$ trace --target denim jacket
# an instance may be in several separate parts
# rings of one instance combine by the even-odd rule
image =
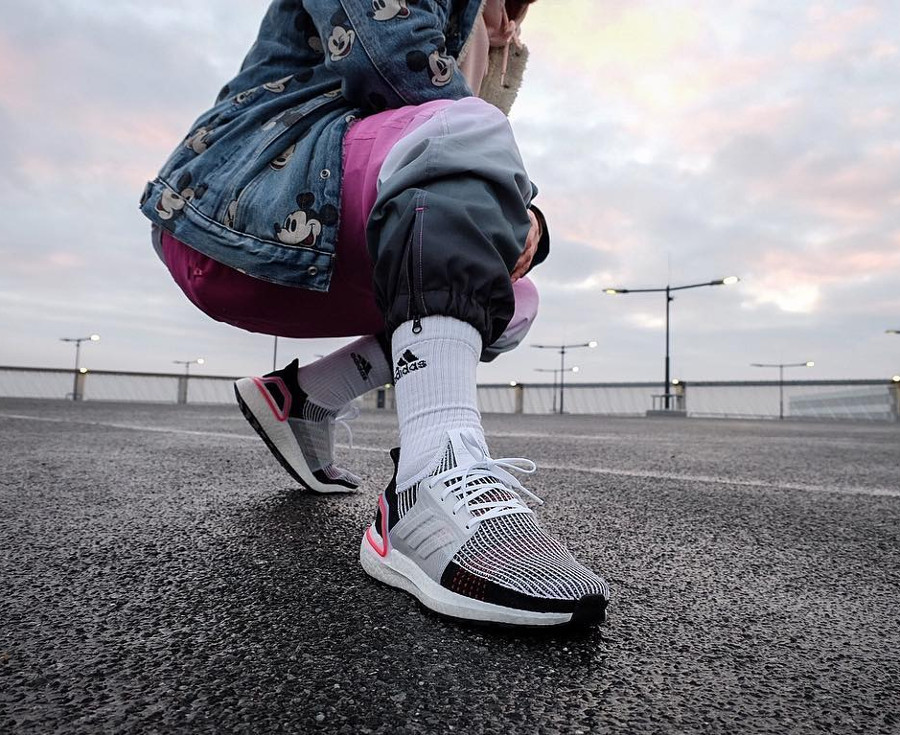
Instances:
[[[327,292],[334,263],[339,224],[343,136],[353,119],[382,110],[440,99],[459,99],[473,94],[456,66],[480,12],[483,0],[273,0],[238,75],[223,88],[214,106],[198,118],[182,143],[173,152],[155,180],[147,184],[141,202],[142,212],[155,224],[170,231],[178,239],[215,260],[266,281]]]

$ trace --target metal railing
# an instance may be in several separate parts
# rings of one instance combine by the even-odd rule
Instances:
[[[691,382],[678,385],[676,408],[693,417],[778,419],[779,403],[783,397],[786,418],[846,419],[880,421],[900,421],[900,384],[883,380]],[[97,370],[79,374],[79,395],[83,401],[106,401],[205,404],[229,404],[234,401],[233,384],[236,377],[111,371]],[[659,383],[571,383],[566,386],[566,413],[620,416],[643,416],[654,412],[654,396],[659,394]],[[550,384],[483,384],[478,387],[479,408],[484,413],[550,414],[554,412],[558,388]],[[61,399],[73,397],[73,370],[64,369],[0,366],[0,397]],[[389,386],[373,391],[358,401],[362,408],[392,410],[395,406],[393,389]]]

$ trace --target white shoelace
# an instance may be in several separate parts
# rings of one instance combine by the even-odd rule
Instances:
[[[331,420],[334,424],[342,427],[347,431],[349,448],[353,450],[353,435],[349,422],[354,420],[360,416],[360,409],[358,405],[354,403],[350,403],[335,416]]]
[[[464,507],[474,516],[466,525],[466,531],[488,519],[517,514],[529,514],[534,513],[519,496],[520,491],[539,505],[543,505],[543,500],[523,486],[508,470],[530,474],[536,471],[536,464],[527,458],[505,458],[495,459],[486,457],[465,467],[456,467],[428,478],[424,481],[430,490],[440,483],[447,484],[441,495],[441,501],[452,495],[458,499],[451,512],[455,515]],[[494,490],[499,490],[510,497],[487,500],[481,498]]]

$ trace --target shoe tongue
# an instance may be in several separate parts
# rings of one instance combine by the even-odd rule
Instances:
[[[469,429],[470,430],[447,430],[446,435],[447,440],[444,454],[435,474],[457,467],[466,466],[476,462],[480,462],[489,457],[488,451],[483,436]]]
[[[475,432],[470,429],[448,431],[446,449],[441,462],[434,473],[435,475],[454,468],[465,467],[476,462],[481,462],[490,457],[483,435],[479,432]],[[480,495],[479,502],[496,502],[513,501],[517,498],[506,488],[494,487],[488,493]],[[482,484],[494,484],[498,480],[494,477],[486,476],[473,476],[466,482],[469,488]],[[483,508],[473,508],[471,512],[476,518],[488,511]],[[459,480],[450,480],[453,484]]]

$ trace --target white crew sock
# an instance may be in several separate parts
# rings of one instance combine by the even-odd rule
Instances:
[[[365,336],[314,362],[300,368],[298,372],[298,384],[308,395],[312,402],[327,409],[338,411],[355,398],[391,382],[390,366],[378,341],[374,336]]]
[[[406,487],[428,475],[440,457],[444,433],[448,429],[470,429],[484,441],[480,414],[477,407],[476,371],[482,348],[482,340],[477,330],[466,322],[443,316],[428,316],[420,319],[421,331],[417,334],[412,332],[414,321],[406,322],[396,329],[392,337],[392,351],[396,401],[400,435],[400,457],[397,476],[397,489]]]

